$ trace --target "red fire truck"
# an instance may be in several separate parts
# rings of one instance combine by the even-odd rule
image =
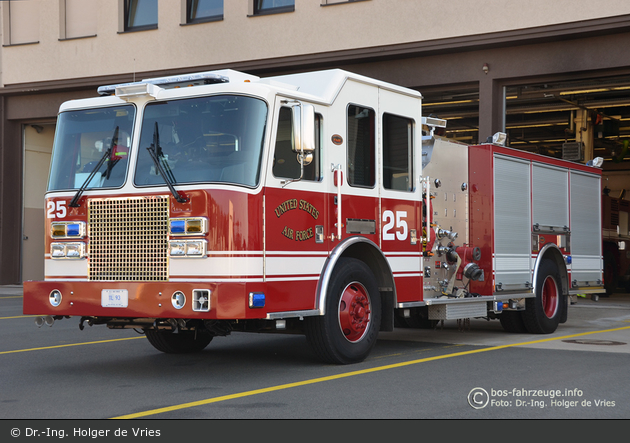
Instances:
[[[337,69],[264,78],[229,70],[224,70],[100,87],[100,97],[67,102],[60,107],[46,198],[45,281],[24,283],[24,313],[36,315],[39,326],[69,317],[79,317],[81,330],[85,324],[142,330],[153,347],[166,353],[200,352],[212,339],[235,331],[303,333],[321,359],[342,365],[367,358],[380,331],[392,331],[396,326],[423,327],[440,321],[479,318],[499,319],[505,330],[550,333],[566,320],[569,295],[603,291],[600,169],[510,149],[498,133],[491,143],[473,146],[451,142],[434,134],[446,121],[422,117],[420,92]]]

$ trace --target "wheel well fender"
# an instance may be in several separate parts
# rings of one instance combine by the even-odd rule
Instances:
[[[392,271],[386,258],[378,246],[367,238],[356,236],[347,239],[338,244],[327,259],[320,274],[316,296],[316,307],[320,315],[324,315],[329,282],[340,258],[345,257],[355,258],[361,260],[369,267],[376,279],[381,296],[382,314],[383,323],[380,330],[393,330],[393,315],[396,297],[396,293]],[[391,316],[391,327],[389,320]]]

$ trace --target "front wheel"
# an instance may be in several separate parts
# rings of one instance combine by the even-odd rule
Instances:
[[[326,297],[325,308],[325,315],[318,317],[306,317],[305,322],[305,331],[308,342],[319,357],[326,362],[338,364],[349,364],[363,361],[369,354],[376,342],[381,320],[381,300],[377,282],[369,267],[359,259],[341,258],[331,279]]]
[[[180,331],[176,334],[170,330],[164,330],[146,329],[145,334],[149,342],[158,350],[165,353],[177,354],[192,353],[201,351],[208,345],[213,338],[212,334],[206,331]]]
[[[553,260],[546,259],[542,261],[538,270],[535,291],[535,297],[526,299],[526,308],[523,314],[523,321],[529,333],[547,334],[553,333],[556,329],[567,307],[567,302],[562,290],[562,283],[557,264]]]

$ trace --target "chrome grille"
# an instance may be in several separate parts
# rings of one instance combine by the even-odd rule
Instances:
[[[89,269],[89,280],[100,281],[166,281],[168,277],[168,220],[169,198],[162,196],[117,199],[92,199],[88,203]]]

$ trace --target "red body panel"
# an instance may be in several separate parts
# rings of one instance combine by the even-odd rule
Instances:
[[[337,232],[335,194],[320,192],[306,192],[287,189],[265,188],[262,193],[252,194],[227,190],[204,190],[186,191],[187,202],[181,204],[170,198],[169,217],[204,217],[208,219],[208,232],[204,237],[208,246],[207,256],[190,262],[192,267],[171,275],[168,282],[87,281],[87,275],[47,275],[47,282],[25,282],[24,314],[41,315],[100,316],[236,319],[263,318],[270,312],[278,312],[315,309],[317,285],[330,252],[340,241],[331,239],[331,235]],[[419,268],[421,241],[411,242],[411,230],[420,231],[420,201],[383,199],[380,206],[378,198],[342,195],[342,218],[373,221],[374,232],[348,233],[345,225],[342,230],[342,239],[358,234],[381,246],[385,255],[399,262],[409,260],[412,267]],[[79,208],[68,208],[70,197],[48,199],[51,208],[66,207],[60,212],[50,211],[45,225],[48,233],[54,220],[88,222],[87,196],[83,196]],[[422,276],[417,270],[413,273],[392,269],[397,289],[398,301],[422,301]],[[170,297],[175,291],[182,291],[189,299],[193,289],[209,289],[212,293],[210,312],[193,312],[189,309],[176,310],[171,304]],[[101,291],[105,289],[128,289],[129,303],[127,308],[101,307]],[[229,273],[217,273],[211,266],[207,276],[198,270],[213,260],[221,260],[221,264],[237,263],[240,258],[261,271],[252,273],[251,269],[228,265]],[[263,292],[267,295],[265,308],[248,308],[249,292]],[[64,302],[58,307],[51,307],[47,297],[53,289],[61,290]],[[379,210],[400,214],[400,220],[382,220]],[[387,233],[395,239],[381,241],[382,225],[394,221]],[[114,196],[93,196],[88,198],[138,198],[138,194]],[[323,241],[316,241],[317,227],[324,231]],[[46,250],[50,252],[51,238],[46,235]],[[172,264],[181,259],[170,258]]]
[[[494,290],[494,279],[487,276],[493,276],[493,268],[492,259],[494,251],[493,228],[494,224],[493,215],[493,177],[492,173],[493,163],[493,151],[491,145],[469,146],[469,200],[470,214],[469,221],[471,246],[481,248],[481,258],[478,264],[486,277],[483,281],[470,281],[470,291],[483,295],[491,295]]]

